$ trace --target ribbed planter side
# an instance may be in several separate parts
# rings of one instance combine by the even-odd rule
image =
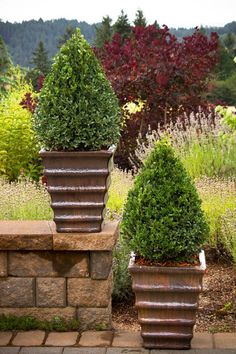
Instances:
[[[204,264],[197,267],[166,267],[144,266],[135,265],[132,261],[128,267],[133,279],[132,287],[135,293],[136,300],[135,304],[138,309],[138,320],[141,326],[141,332],[144,342],[144,347],[148,348],[171,349],[189,349],[191,346],[191,340],[193,336],[193,329],[196,319],[196,312],[198,308],[198,302],[199,294],[202,289],[202,280],[205,269]]]
[[[113,158],[114,150],[110,150],[102,151],[80,152],[49,152],[43,151],[39,153],[43,159],[44,173],[47,179],[47,188],[51,198],[51,206],[54,212],[54,220],[56,224],[56,228],[57,232],[100,232],[103,226],[106,202],[108,197],[108,190],[110,183],[110,175],[113,165]]]

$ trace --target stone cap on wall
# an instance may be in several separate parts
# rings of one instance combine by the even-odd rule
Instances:
[[[99,251],[112,250],[118,237],[119,231],[119,221],[110,221],[105,224],[103,229],[101,232],[91,233],[57,233],[55,227],[54,221],[0,221],[0,250],[46,250],[69,251]]]

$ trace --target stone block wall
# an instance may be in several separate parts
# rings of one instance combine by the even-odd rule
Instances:
[[[87,234],[56,234],[54,223],[45,221],[0,221],[0,314],[32,315],[38,318],[51,320],[55,315],[68,319],[75,318],[79,320],[83,329],[93,328],[97,325],[103,324],[107,328],[111,328],[111,302],[112,280],[112,250],[118,236],[118,222],[107,223],[101,233]]]

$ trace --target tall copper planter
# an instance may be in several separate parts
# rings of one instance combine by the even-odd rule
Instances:
[[[113,165],[113,159],[114,149],[105,151],[75,152],[53,152],[41,151],[40,154],[42,158],[44,167],[44,174],[47,179],[47,188],[51,198],[51,206],[54,212],[54,220],[56,224],[56,228],[57,232],[74,232],[78,233],[83,232],[101,232],[104,220],[105,206],[108,196],[108,190],[110,183],[110,175]]]
[[[134,259],[130,259],[129,270],[132,276],[133,282],[132,287],[135,293],[136,300],[135,304],[138,309],[138,320],[141,326],[141,333],[144,343],[144,347],[148,348],[171,349],[189,349],[191,346],[191,340],[193,336],[193,329],[196,319],[196,313],[198,306],[198,302],[199,294],[202,289],[202,280],[205,269],[205,262],[204,251],[200,254],[201,266],[185,267],[167,267],[145,266],[135,265]]]

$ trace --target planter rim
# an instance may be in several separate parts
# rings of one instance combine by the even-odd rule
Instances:
[[[49,151],[44,149],[45,148],[41,149],[39,153],[41,157],[51,156],[52,157],[64,157],[66,156],[71,157],[75,157],[80,156],[78,157],[87,156],[85,157],[94,156],[102,156],[106,155],[110,156],[115,153],[116,147],[117,146],[113,145],[106,150],[97,150],[79,151],[80,150],[72,151],[59,151],[53,150]]]
[[[199,254],[199,256],[200,266],[178,266],[180,267],[172,266],[174,267],[168,266],[153,266],[139,265],[135,264],[135,253],[131,252],[130,260],[129,262],[128,269],[132,272],[142,272],[144,267],[145,267],[145,269],[151,273],[153,272],[166,273],[172,272],[175,273],[181,273],[186,271],[191,272],[191,271],[195,273],[197,272],[201,273],[205,272],[206,268],[206,266],[205,253],[203,249]]]

